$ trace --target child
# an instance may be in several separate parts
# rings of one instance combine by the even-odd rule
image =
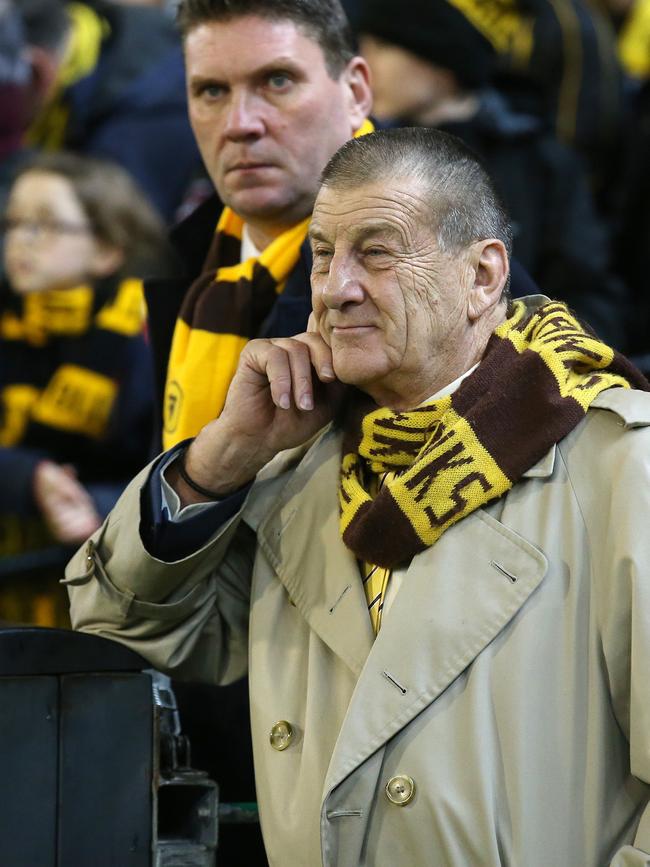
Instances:
[[[163,227],[125,172],[116,166],[66,153],[39,156],[20,171],[10,191],[4,223],[4,263],[7,283],[0,292],[0,473],[0,556],[58,544],[78,544],[97,528],[130,477],[146,460],[149,447],[153,389],[148,351],[143,334],[145,315],[141,281],[135,277],[162,252]]]

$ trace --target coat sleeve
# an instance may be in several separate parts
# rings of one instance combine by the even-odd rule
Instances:
[[[648,540],[647,522],[650,511],[650,427],[626,421],[612,412],[599,412],[597,421],[600,431],[598,480],[594,476],[593,456],[572,479],[585,519],[590,542],[592,570],[595,593],[594,599],[602,656],[614,714],[629,743],[629,765],[631,774],[650,788],[650,544]],[[622,846],[612,857],[609,867],[650,867],[650,804],[640,815],[632,845]]]
[[[65,580],[71,600],[71,620],[74,628],[116,640],[139,653],[156,667],[178,678],[224,684],[241,677],[247,668],[248,621],[251,573],[255,546],[255,534],[241,519],[241,511],[216,530],[207,543],[192,555],[171,563],[164,562],[149,554],[142,541],[141,528],[142,514],[141,499],[150,471],[149,466],[139,474],[128,487],[102,526],[75,555],[67,567]]]

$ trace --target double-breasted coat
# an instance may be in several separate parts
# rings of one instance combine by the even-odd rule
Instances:
[[[146,551],[139,535],[140,495],[148,470],[135,479],[102,529],[72,560],[68,572],[74,627],[116,638],[176,675],[225,682],[249,669],[257,789],[265,844],[272,867],[391,867],[395,864],[498,867],[638,867],[650,865],[650,820],[643,816],[650,785],[650,394],[617,389],[601,394],[578,427],[526,473],[508,494],[450,528],[433,547],[414,557],[375,640],[371,630],[357,562],[339,539],[337,494],[341,433],[329,427],[308,447],[278,456],[260,475],[241,510],[197,553],[173,563],[162,563]]]

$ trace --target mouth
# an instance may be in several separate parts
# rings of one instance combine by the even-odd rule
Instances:
[[[333,326],[331,329],[331,334],[338,336],[362,336],[374,330],[376,326],[370,325],[350,325],[348,326]]]
[[[237,163],[228,168],[227,174],[235,172],[243,173],[271,169],[275,167],[272,163],[242,161],[242,162]]]

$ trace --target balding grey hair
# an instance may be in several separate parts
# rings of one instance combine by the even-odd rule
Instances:
[[[438,244],[444,253],[454,253],[476,241],[493,238],[503,241],[510,258],[512,247],[512,232],[507,212],[487,171],[476,154],[456,137],[433,128],[399,128],[379,131],[348,141],[330,160],[321,175],[321,183],[328,188],[356,189],[370,183],[414,179],[431,210],[431,227],[436,232]]]

